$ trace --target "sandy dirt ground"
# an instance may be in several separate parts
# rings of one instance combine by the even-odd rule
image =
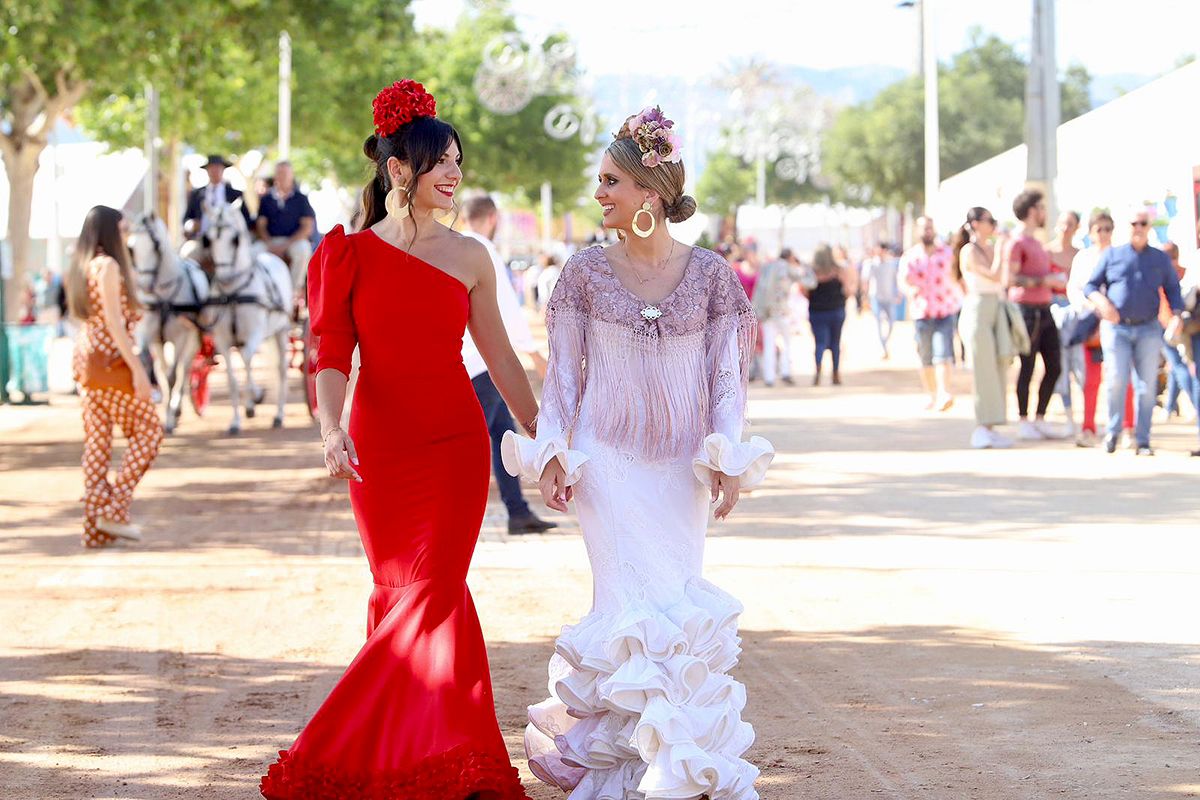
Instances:
[[[1200,460],[1185,456],[1195,440],[1195,426],[1176,421],[1156,426],[1157,458],[1138,458],[1047,441],[996,453],[966,450],[971,421],[968,373],[956,375],[961,401],[946,415],[925,413],[912,371],[910,328],[897,330],[892,362],[879,362],[868,319],[850,323],[845,386],[810,388],[809,340],[797,341],[798,389],[753,390],[754,431],[775,441],[780,454],[766,483],[709,534],[706,575],[744,601],[744,657],[735,675],[748,686],[762,798],[896,799],[1177,798],[1200,796],[1200,526],[1196,521]],[[324,698],[362,642],[370,581],[343,486],[323,478],[316,434],[299,403],[290,405],[286,428],[275,432],[265,411],[236,439],[221,435],[229,414],[218,402],[203,420],[188,413],[139,491],[134,512],[149,531],[145,544],[88,553],[78,548],[80,421],[73,397],[58,395],[49,408],[0,408],[0,794],[10,799],[255,798],[258,777]],[[570,517],[553,534],[515,538],[505,534],[503,507],[492,498],[470,580],[488,640],[501,725],[533,799],[561,797],[531,779],[521,749],[524,707],[545,696],[545,666],[558,628],[588,611],[591,589],[584,548]]]

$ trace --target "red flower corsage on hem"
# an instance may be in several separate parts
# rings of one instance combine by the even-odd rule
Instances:
[[[373,104],[375,130],[378,136],[388,136],[396,132],[400,127],[420,117],[436,117],[436,102],[433,96],[426,91],[422,84],[406,78],[382,89],[374,99]]]

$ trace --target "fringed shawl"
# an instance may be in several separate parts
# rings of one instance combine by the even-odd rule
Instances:
[[[695,456],[708,433],[721,432],[738,441],[745,411],[747,381],[756,339],[756,322],[744,290],[730,266],[721,256],[701,248],[694,248],[681,283],[666,299],[654,305],[663,315],[654,321],[641,316],[647,305],[619,282],[601,247],[595,246],[574,254],[563,269],[546,312],[551,359],[544,389],[541,419],[568,437],[584,425],[606,444],[636,453],[652,462]]]

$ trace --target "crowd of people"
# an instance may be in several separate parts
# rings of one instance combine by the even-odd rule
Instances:
[[[1083,248],[1077,247],[1082,219],[1074,210],[1061,213],[1048,245],[1033,235],[1048,222],[1043,194],[1027,189],[1012,202],[1018,227],[1008,233],[998,233],[995,217],[985,208],[972,208],[947,249],[951,259],[953,284],[962,292],[960,333],[971,354],[977,426],[970,441],[974,447],[1007,447],[1014,443],[994,429],[1007,421],[1006,367],[1014,356],[1020,361],[1016,384],[1018,440],[1072,439],[1083,448],[1101,443],[1110,454],[1123,444],[1143,456],[1154,455],[1150,434],[1159,395],[1161,366],[1167,367],[1166,415],[1177,413],[1180,393],[1197,401],[1196,356],[1200,333],[1196,326],[1197,296],[1195,273],[1188,274],[1179,263],[1179,248],[1168,242],[1157,248],[1150,240],[1151,214],[1145,206],[1132,207],[1118,218],[1126,228],[1123,244],[1113,243],[1118,221],[1108,209],[1091,213]],[[1063,427],[1050,425],[1045,417],[1055,394],[1060,396],[1066,421]],[[1107,419],[1098,431],[1096,414],[1102,382],[1106,387]],[[1076,424],[1072,394],[1077,387],[1084,398],[1081,420]],[[1035,399],[1030,395],[1039,360],[1042,368]]]
[[[829,361],[831,384],[840,385],[841,335],[848,309],[870,310],[877,327],[881,359],[890,359],[896,320],[911,319],[926,410],[940,412],[953,407],[952,379],[959,362],[971,372],[976,423],[969,442],[974,448],[1008,448],[1018,441],[1069,440],[1081,447],[1127,448],[1141,455],[1153,455],[1151,432],[1156,407],[1165,419],[1200,410],[1198,270],[1188,273],[1179,262],[1179,248],[1169,241],[1157,246],[1150,241],[1151,213],[1146,207],[1132,207],[1120,221],[1129,228],[1114,246],[1116,223],[1110,210],[1096,209],[1085,222],[1075,210],[1061,213],[1050,236],[1039,236],[1048,223],[1044,195],[1029,189],[1012,202],[1016,226],[1004,231],[987,208],[970,208],[963,223],[945,240],[929,216],[917,217],[912,228],[913,244],[906,250],[885,242],[868,248],[857,264],[842,247],[822,244],[803,260],[787,247],[775,259],[761,260],[754,239],[727,241],[718,248],[732,264],[751,301],[761,330],[752,377],[768,387],[792,384],[794,320],[807,316],[814,343],[812,383],[819,386]],[[1009,422],[1009,369],[1015,360],[1016,428],[1008,435],[999,430]],[[1097,427],[1100,387],[1106,386],[1107,416]],[[1046,420],[1056,396],[1061,404],[1062,424]]]

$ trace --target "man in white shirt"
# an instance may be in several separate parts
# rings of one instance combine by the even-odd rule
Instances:
[[[504,432],[517,429],[510,412],[487,372],[487,367],[468,331],[463,341],[463,362],[471,379],[487,423],[492,442],[492,459],[493,469],[500,493],[509,515],[508,530],[510,534],[538,533],[558,526],[536,516],[523,498],[519,480],[506,472],[501,463],[500,446]],[[497,302],[509,338],[516,352],[525,352],[532,357],[539,372],[544,374],[546,362],[537,349],[507,269],[492,241],[498,225],[498,208],[490,196],[481,195],[468,199],[464,205],[465,230],[463,234],[478,240],[487,248],[496,271]]]

